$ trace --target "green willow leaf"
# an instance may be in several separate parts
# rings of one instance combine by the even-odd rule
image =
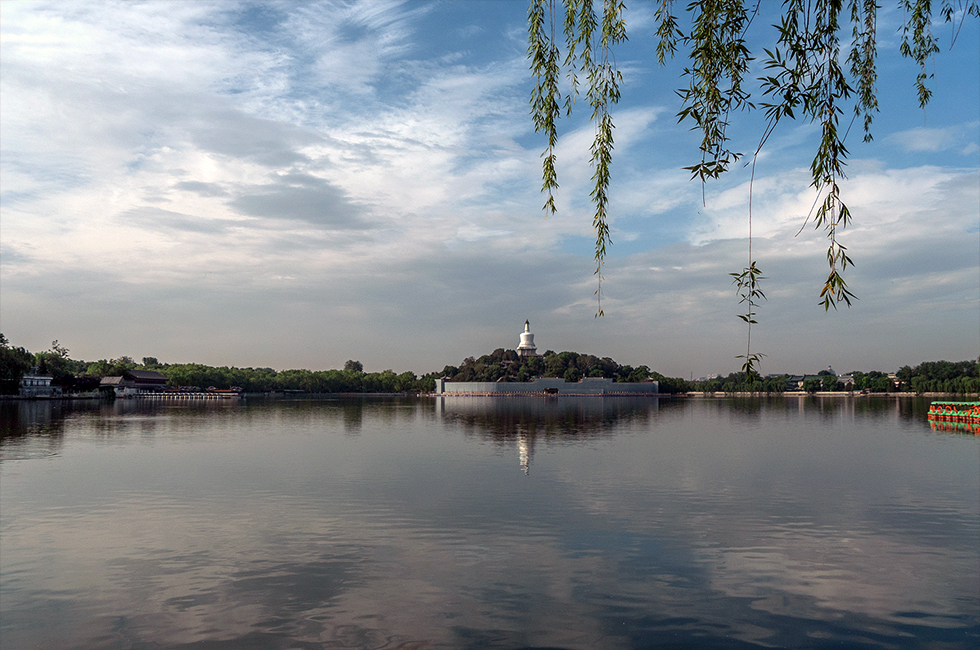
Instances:
[[[744,35],[764,3],[759,0],[692,0],[678,13],[675,0],[656,0],[653,13],[657,60],[662,65],[684,47],[688,61],[681,77],[687,85],[676,91],[681,101],[676,118],[700,133],[699,161],[683,168],[703,184],[722,175],[744,156],[730,142],[731,113],[762,109],[766,125],[752,156],[753,171],[760,152],[781,120],[801,120],[819,125],[820,138],[810,164],[810,183],[819,196],[806,220],[827,234],[829,273],[819,296],[826,311],[856,299],[841,274],[853,264],[839,238],[852,217],[840,193],[849,152],[844,143],[852,123],[860,118],[865,142],[872,139],[871,127],[877,110],[877,0],[784,0],[773,43],[761,49],[760,102],[754,103],[744,81],[753,57]],[[571,114],[582,83],[596,132],[591,151],[595,244],[597,317],[602,316],[602,269],[610,239],[609,191],[615,127],[609,109],[619,101],[622,78],[613,55],[614,47],[627,39],[624,2],[616,0],[531,0],[528,15],[528,57],[535,84],[529,101],[535,130],[546,134],[547,145],[542,155],[542,192],[547,195],[543,208],[548,215],[557,212],[554,193],[558,187],[556,149],[559,117]],[[959,20],[952,42],[967,17],[980,18],[980,0],[943,0],[935,12],[933,0],[895,0],[905,17],[899,51],[919,65],[914,87],[923,110],[931,97],[927,65],[940,48],[931,28],[935,18],[952,24]],[[750,308],[765,297],[757,285],[761,279],[751,255],[751,189],[748,230],[749,266],[734,275],[741,298]],[[761,358],[749,350],[744,356],[748,370],[754,370]],[[563,35],[564,57],[554,31],[559,25]],[[563,74],[569,86],[563,96],[559,86]],[[849,23],[850,41],[840,41]],[[850,123],[841,123],[844,113],[853,113]]]

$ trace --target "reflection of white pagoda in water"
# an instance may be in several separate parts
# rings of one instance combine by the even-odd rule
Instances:
[[[525,475],[529,475],[529,470],[533,448],[533,441],[531,441],[526,433],[519,433],[517,437],[520,465]]]

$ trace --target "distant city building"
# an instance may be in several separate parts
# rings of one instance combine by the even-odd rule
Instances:
[[[520,334],[520,343],[516,351],[520,358],[525,358],[538,356],[536,352],[536,347],[534,343],[534,335],[530,332],[528,319],[527,321],[526,319],[524,331]]]

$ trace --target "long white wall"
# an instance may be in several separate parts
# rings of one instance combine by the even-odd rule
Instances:
[[[578,382],[566,382],[561,378],[538,378],[528,382],[449,382],[442,379],[436,379],[436,394],[509,394],[542,393],[547,389],[556,389],[560,395],[647,394],[659,394],[659,382],[628,383],[624,382],[617,383],[608,378],[585,378]]]

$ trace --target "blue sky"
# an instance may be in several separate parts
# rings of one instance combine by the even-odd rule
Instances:
[[[538,157],[545,142],[530,121],[525,2],[179,3],[5,2],[0,7],[0,329],[15,344],[42,351],[56,338],[78,359],[155,356],[162,361],[325,370],[359,358],[367,369],[426,372],[517,342],[527,317],[541,349],[582,351],[684,377],[737,370],[746,337],[728,273],[746,265],[748,171],[742,167],[704,189],[680,168],[697,160],[697,136],[675,120],[681,60],[659,69],[653,55],[652,6],[630,2],[628,43],[616,53],[624,77],[623,98],[613,114],[617,128],[610,211],[613,243],[604,273],[604,318],[595,319],[588,153],[592,132],[584,107],[561,126],[558,214],[544,218]],[[853,130],[845,195],[855,219],[842,238],[856,264],[846,277],[859,299],[852,308],[826,314],[817,302],[826,270],[824,235],[802,225],[813,199],[807,171],[818,133],[811,124],[782,125],[758,161],[753,195],[754,256],[767,278],[753,348],[767,355],[762,372],[886,370],[927,360],[975,358],[980,350],[980,59],[977,20],[968,19],[950,51],[951,27],[937,24],[943,50],[932,63],[934,99],[924,112],[916,106],[913,63],[897,55],[902,14],[887,1],[878,18],[880,108],[869,145]],[[736,148],[750,151],[759,137],[760,116],[740,114],[732,127]],[[774,17],[762,15],[748,36],[756,47],[771,45]]]

